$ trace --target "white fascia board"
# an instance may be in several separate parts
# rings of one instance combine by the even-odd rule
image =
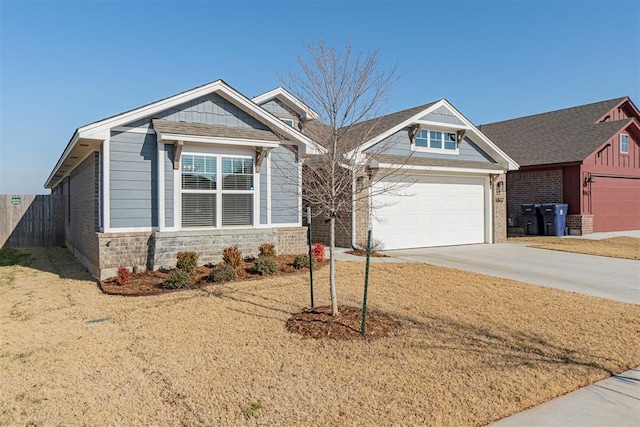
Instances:
[[[352,156],[356,150],[359,151],[363,151],[369,148],[388,137],[394,134],[400,130],[411,124],[415,123],[423,116],[435,110],[444,104],[445,100],[441,100],[428,107],[411,117],[407,119],[388,130],[376,136],[370,140],[366,142],[359,147],[347,153],[348,156]]]
[[[465,168],[435,166],[405,165],[386,163],[373,163],[372,168],[389,169],[397,169],[430,172],[454,173],[457,174],[471,174],[492,175],[506,173],[506,170],[491,170],[487,169]]]
[[[51,188],[50,185],[53,178],[61,166],[64,162],[71,151],[76,144],[79,138],[77,129],[76,131],[67,145],[62,155],[59,159],[49,176],[44,186],[46,188]]]
[[[157,132],[157,139],[159,143],[172,143],[175,141],[179,141],[199,143],[216,144],[242,146],[277,148],[281,143],[257,140],[241,139],[227,138],[213,137],[195,136],[175,134],[169,134]]]
[[[455,124],[444,123],[432,121],[424,120],[417,120],[413,122],[431,129],[436,129],[461,130],[471,130],[471,128],[466,125],[463,126]]]
[[[288,103],[293,105],[298,112],[303,114],[305,118],[310,119],[317,120],[319,114],[285,89],[281,87],[277,87],[277,88],[255,97],[251,100],[256,104],[260,104],[275,98],[280,98]]]

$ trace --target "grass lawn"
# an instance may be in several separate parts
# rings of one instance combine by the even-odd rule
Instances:
[[[418,264],[372,264],[369,307],[389,313],[402,324],[393,336],[371,341],[308,340],[286,331],[285,320],[308,304],[308,284],[303,276],[280,277],[147,297],[108,296],[102,292],[65,248],[33,249],[29,266],[0,266],[0,425],[398,425],[483,425],[606,377],[640,365],[640,306],[633,305],[456,270]],[[339,302],[356,306],[361,303],[364,263],[340,262],[337,270]],[[317,273],[316,304],[328,304],[328,267]]]
[[[581,238],[556,237],[538,236],[526,236],[509,238],[509,242],[530,242],[532,247],[585,254],[611,257],[640,260],[640,239],[631,237],[616,237],[598,240],[594,240]]]

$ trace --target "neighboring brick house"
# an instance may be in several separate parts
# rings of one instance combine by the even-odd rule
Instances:
[[[614,99],[490,124],[479,126],[480,130],[517,162],[522,167],[507,174],[507,213],[511,233],[523,233],[523,218],[521,214],[521,203],[568,203],[567,226],[571,234],[586,234],[598,232],[640,229],[640,116],[637,108],[628,97]]]
[[[301,217],[302,203],[297,184],[303,155],[319,153],[318,146],[296,128],[301,121],[316,118],[315,113],[297,102],[282,90],[258,100],[250,100],[220,80],[76,129],[45,185],[65,198],[66,227],[65,234],[66,245],[94,276],[102,278],[114,275],[119,266],[145,266],[152,269],[175,265],[177,251],[193,250],[201,253],[201,262],[218,261],[224,247],[237,244],[246,255],[255,254],[260,243],[272,242],[279,253],[303,253],[306,247],[306,234]]]
[[[371,129],[364,123],[360,128],[365,128],[371,137],[349,154],[349,158],[361,158],[369,172],[368,176],[354,176],[350,192],[371,188],[370,198],[352,197],[361,203],[354,209],[338,213],[335,245],[345,247],[362,247],[366,241],[371,204],[374,208],[371,227],[373,236],[383,244],[385,249],[392,249],[502,242],[506,240],[506,208],[504,174],[508,171],[517,169],[518,165],[484,135],[477,128],[446,100],[442,100],[404,110],[371,120]],[[313,227],[314,240],[327,242],[330,236],[326,218],[316,218]],[[395,185],[401,188],[395,191],[385,191]],[[388,173],[395,170],[400,173]]]

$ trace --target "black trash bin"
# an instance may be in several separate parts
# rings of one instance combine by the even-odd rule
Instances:
[[[540,209],[543,217],[543,234],[547,236],[564,236],[566,227],[566,219],[568,208],[568,204],[542,204]]]
[[[526,235],[538,235],[542,234],[542,226],[543,228],[542,218],[540,214],[540,204],[522,204],[521,207],[522,214],[524,218],[524,230]]]

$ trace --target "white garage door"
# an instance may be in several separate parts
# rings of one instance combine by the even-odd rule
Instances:
[[[401,180],[413,184],[399,191],[402,196],[391,194],[377,194],[374,204],[385,205],[377,209],[373,223],[373,235],[383,241],[386,249],[393,249],[485,243],[485,179],[476,177],[446,177],[428,176],[426,177],[413,177],[408,180]],[[379,189],[389,184],[379,183],[374,189]]]

